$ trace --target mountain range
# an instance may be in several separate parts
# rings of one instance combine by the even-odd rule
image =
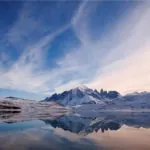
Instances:
[[[30,106],[30,104],[33,104],[37,106],[37,104],[52,104],[70,107],[74,108],[77,110],[98,110],[96,109],[105,110],[113,110],[111,109],[122,110],[128,109],[132,110],[135,109],[141,111],[139,110],[149,111],[150,107],[150,92],[133,93],[125,95],[121,95],[119,92],[115,91],[106,91],[102,89],[100,91],[91,89],[85,86],[79,86],[77,87],[63,92],[58,94],[56,93],[44,99],[39,102],[32,100],[23,99],[15,97],[7,97],[3,99],[0,100],[3,101],[9,101],[20,105],[21,103],[21,108],[26,106]]]
[[[53,102],[53,101],[64,106],[73,106],[77,108],[82,106],[82,109],[89,109],[93,107],[93,108],[98,109],[149,109],[150,107],[150,92],[133,93],[125,95],[121,95],[119,92],[115,91],[105,91],[102,89],[99,91],[91,89],[85,86],[80,86],[69,90],[58,94],[56,93],[48,97],[43,100],[45,102]]]
[[[103,90],[102,88],[100,92],[99,92],[96,90],[91,89],[85,86],[80,86],[73,89],[66,91],[63,92],[59,94],[56,93],[51,96],[46,98],[44,101],[49,102],[49,101],[53,101],[57,102],[62,105],[66,106],[70,106],[86,104],[105,104],[106,101],[109,101],[118,97],[121,96],[119,92],[115,91],[108,91],[108,92]]]

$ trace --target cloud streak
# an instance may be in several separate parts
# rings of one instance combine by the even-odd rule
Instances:
[[[25,38],[31,35],[39,20],[34,20],[30,14],[32,12],[26,12],[26,9],[23,9],[15,24],[12,27],[7,34],[5,38],[16,46],[20,43],[18,47],[23,48],[20,56],[14,64],[6,71],[1,61],[5,61],[5,55],[2,55],[3,59],[1,59],[0,64],[1,69],[0,70],[1,75],[0,82],[0,88],[4,88],[13,89],[42,94],[49,94],[55,92],[60,92],[78,85],[79,84],[85,84],[90,87],[99,89],[102,88],[119,90],[120,92],[124,93],[128,91],[143,90],[150,90],[150,81],[149,77],[150,73],[150,68],[148,64],[150,64],[150,43],[149,45],[150,37],[150,32],[149,28],[150,24],[150,2],[140,3],[143,5],[138,5],[124,13],[120,19],[116,20],[116,24],[111,26],[113,27],[101,37],[100,33],[93,41],[93,36],[89,28],[89,24],[92,20],[91,16],[96,13],[100,2],[91,3],[91,2],[84,1],[79,6],[69,23],[66,23],[55,30],[50,30],[50,26],[46,28],[46,34],[41,36],[35,41],[26,41]],[[80,42],[80,46],[72,45],[71,50],[61,57],[55,60],[56,66],[53,68],[49,67],[44,69],[44,64],[47,52],[52,50],[50,46],[60,35],[65,33],[68,29],[72,29],[75,35]],[[24,30],[20,33],[20,32],[25,26],[24,21],[28,23],[31,28]],[[38,26],[41,33],[44,26]]]
[[[149,58],[150,50],[150,43],[149,45],[150,36],[149,27],[150,23],[149,18],[150,14],[149,7],[150,7],[149,3],[145,3],[142,5],[138,5],[132,10],[131,10],[120,19],[117,23],[117,25],[112,27],[111,31],[104,36],[103,39],[99,38],[93,42],[92,40],[85,43],[78,49],[74,52],[67,54],[65,58],[61,60],[63,68],[74,68],[74,73],[78,71],[80,75],[79,79],[80,83],[86,84],[90,87],[99,89],[102,87],[108,89],[115,89],[125,94],[127,91],[144,90],[150,90],[149,85],[150,84],[149,80],[150,68],[148,64],[150,63]],[[81,37],[80,35],[88,35],[85,33],[85,29],[79,28],[75,28],[76,34]],[[80,23],[84,20],[82,19],[77,21],[81,22]],[[77,18],[82,18],[81,16]]]

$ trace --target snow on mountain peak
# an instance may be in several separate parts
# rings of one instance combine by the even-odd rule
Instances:
[[[70,90],[75,93],[79,91],[85,93],[89,93],[93,92],[93,90],[84,85],[81,85],[76,87]]]
[[[56,93],[52,95],[52,96],[45,99],[45,101],[56,101],[61,104],[66,105],[75,105],[96,103],[105,103],[102,100],[102,99],[98,92],[95,91],[83,85],[79,85],[81,86],[77,86],[77,87],[72,89],[68,91],[64,91],[63,93],[59,94]]]
[[[87,86],[83,85],[80,85],[78,86],[74,89],[78,89],[82,91],[89,89]]]
[[[84,85],[81,85],[67,91],[65,91],[59,94],[56,93],[51,96],[46,98],[44,101],[56,101],[56,102],[66,106],[68,105],[75,106],[73,105],[90,104],[103,104],[108,103],[105,101],[110,101],[115,98],[118,97],[119,93],[116,91],[108,91],[108,92],[103,90],[100,92],[97,91],[89,88]]]

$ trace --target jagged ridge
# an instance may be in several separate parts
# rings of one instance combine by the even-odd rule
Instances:
[[[69,90],[59,94],[56,93],[51,96],[46,98],[44,101],[56,101],[61,104],[66,106],[67,105],[71,105],[71,106],[75,105],[88,104],[105,104],[105,101],[115,98],[117,98],[120,94],[116,91],[109,91],[109,92],[101,90],[101,92],[99,92],[96,90],[91,89],[85,86],[80,86],[73,89]]]

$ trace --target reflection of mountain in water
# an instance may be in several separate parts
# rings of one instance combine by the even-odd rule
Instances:
[[[120,113],[116,112],[118,113],[102,113],[97,117],[90,117],[70,116],[65,116],[58,118],[55,120],[44,120],[45,123],[50,125],[55,128],[61,128],[68,131],[75,133],[82,134],[87,134],[92,132],[96,132],[100,129],[103,133],[105,130],[118,130],[121,126],[123,124],[136,127],[146,127],[144,128],[150,127],[150,113],[129,113]]]
[[[7,119],[11,118],[16,115],[20,113],[20,111],[16,111],[15,110],[11,111],[0,111],[0,120],[5,119]]]
[[[57,127],[62,128],[65,130],[67,130],[74,133],[90,133],[94,131],[96,132],[100,129],[101,129],[103,133],[104,131],[109,129],[112,130],[116,130],[120,128],[122,126],[119,123],[112,120],[105,120],[98,118],[86,118],[74,116],[64,116],[60,118],[55,120],[45,120],[44,119],[45,123],[49,124],[55,128]]]

